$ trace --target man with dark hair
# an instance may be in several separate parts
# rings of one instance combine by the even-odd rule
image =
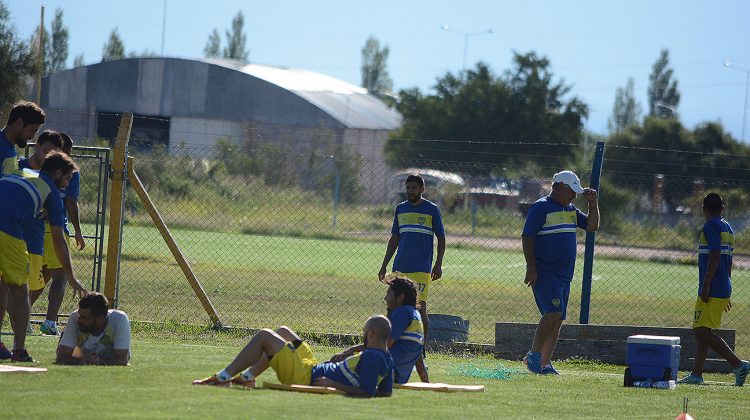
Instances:
[[[17,161],[17,155],[15,147],[25,148],[28,141],[34,137],[45,120],[45,112],[35,104],[31,102],[18,102],[12,108],[5,126],[0,132],[0,176],[18,168]]]
[[[393,360],[387,350],[387,342],[391,329],[390,321],[382,315],[374,315],[367,320],[363,329],[364,350],[338,362],[317,362],[308,343],[304,342],[293,330],[283,326],[275,330],[263,329],[254,335],[249,342],[226,368],[209,377],[193,381],[193,385],[202,385],[226,387],[236,385],[251,388],[255,387],[255,378],[270,367],[274,370],[279,381],[284,384],[310,385],[332,387],[352,395],[368,397],[390,397],[392,393],[393,379]]]
[[[693,326],[695,334],[694,366],[690,375],[678,381],[684,384],[704,384],[702,374],[709,348],[724,357],[734,369],[735,386],[743,386],[750,369],[750,362],[739,359],[722,338],[715,334],[712,330],[721,326],[722,313],[731,309],[730,299],[732,290],[731,279],[733,252],[735,237],[731,226],[722,216],[725,210],[723,199],[716,193],[709,193],[703,199],[703,211],[706,221],[702,229],[699,241],[698,252],[699,281],[698,296],[696,300]]]
[[[599,227],[598,192],[589,188],[583,188],[578,177],[574,172],[565,170],[554,174],[551,194],[536,201],[529,209],[522,235],[522,247],[527,265],[524,283],[532,288],[537,306],[542,316],[538,324],[531,349],[524,358],[528,371],[539,374],[559,374],[551,364],[552,355],[558,339],[561,326],[566,317],[570,286],[573,278],[577,248],[576,232],[578,227],[587,231],[596,231]],[[588,214],[583,213],[571,203],[581,193],[588,203]]]
[[[381,281],[385,278],[388,263],[396,252],[395,259],[393,265],[393,272],[399,272],[417,284],[418,292],[419,309],[424,329],[424,339],[426,344],[429,330],[429,319],[427,313],[427,302],[431,281],[440,279],[442,275],[442,264],[445,251],[445,232],[440,211],[436,205],[422,197],[425,189],[423,177],[414,174],[407,177],[405,183],[407,200],[398,204],[395,210],[391,233],[384,258],[378,276]],[[429,382],[428,373],[421,356],[416,365],[420,377],[423,382]],[[437,237],[437,256],[432,267],[433,249],[433,237]]]
[[[131,329],[129,319],[123,311],[111,309],[105,296],[97,292],[90,292],[80,299],[77,311],[71,313],[56,352],[56,363],[67,365],[127,365],[130,357]]]
[[[423,326],[420,314],[416,307],[417,303],[417,290],[413,281],[401,276],[393,275],[385,278],[383,282],[389,286],[384,299],[386,303],[388,316],[392,326],[390,336],[388,340],[388,348],[394,362],[394,381],[401,384],[407,383],[418,359],[422,354],[424,343]],[[331,358],[331,362],[337,362],[365,349],[363,343],[349,348]]]
[[[40,327],[41,333],[49,335],[59,335],[57,323],[58,314],[64,298],[66,285],[65,276],[62,262],[57,258],[55,253],[45,253],[43,257],[44,275],[41,287],[33,291],[30,297],[32,305],[38,298],[47,283],[52,279],[52,283],[49,290],[48,306],[45,320]],[[64,223],[63,229],[70,248],[70,232],[68,228],[68,215],[70,215],[70,220],[74,227],[77,250],[83,250],[85,243],[81,232],[78,208],[78,199],[80,188],[80,171],[75,171],[67,187],[60,189],[60,198],[62,202]],[[60,133],[62,152],[70,156],[73,144],[72,139],[65,133]],[[44,248],[50,249],[52,245],[52,238],[49,223],[44,226]]]
[[[0,299],[0,314],[4,313],[6,306],[11,310],[10,318],[14,328],[14,345],[12,354],[0,343],[0,359],[10,359],[14,361],[33,362],[25,348],[25,341],[30,312],[28,292],[29,261],[24,228],[38,218],[42,209],[46,210],[52,230],[55,251],[64,262],[67,280],[79,294],[84,294],[85,290],[73,273],[69,252],[62,230],[62,212],[58,189],[67,185],[77,167],[74,161],[62,153],[54,152],[45,159],[40,172],[24,170],[5,175],[0,180],[0,203],[14,203],[0,206],[0,273],[2,277],[0,288],[8,299]]]

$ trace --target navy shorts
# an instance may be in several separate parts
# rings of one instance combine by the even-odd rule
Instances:
[[[549,313],[561,313],[560,319],[565,321],[570,290],[570,279],[545,271],[538,271],[536,284],[532,288],[537,307],[542,315]]]

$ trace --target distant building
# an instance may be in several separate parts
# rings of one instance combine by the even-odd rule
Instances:
[[[401,115],[364,89],[331,77],[305,70],[241,63],[225,60],[192,60],[173,58],[132,58],[105,62],[59,72],[46,77],[43,82],[41,104],[47,112],[47,126],[68,132],[78,138],[115,138],[121,112],[134,112],[131,141],[149,144],[178,145],[214,145],[221,137],[241,145],[250,140],[280,145],[295,153],[316,153],[331,154],[337,145],[346,145],[349,151],[368,159],[366,176],[360,176],[360,182],[365,188],[368,201],[377,202],[388,198],[387,184],[380,181],[387,178],[383,149],[388,133],[401,127]]]

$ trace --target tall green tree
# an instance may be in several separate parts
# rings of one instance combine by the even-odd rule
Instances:
[[[231,31],[227,30],[225,33],[226,37],[227,45],[223,50],[223,57],[244,62],[247,62],[249,53],[246,48],[246,40],[247,38],[244,32],[244,16],[241,10],[237,14],[232,20]]]
[[[634,81],[632,77],[628,79],[625,87],[618,87],[616,91],[612,117],[608,120],[608,126],[611,133],[618,133],[630,126],[638,123],[641,111],[641,105],[636,99],[634,93]]]
[[[221,54],[221,50],[220,41],[221,41],[220,36],[217,30],[213,29],[212,33],[210,34],[205,47],[203,51],[206,58],[219,58]]]
[[[572,158],[574,148],[568,146],[560,147],[559,143],[580,143],[583,138],[583,121],[588,115],[588,106],[576,97],[568,97],[570,87],[561,80],[556,81],[550,69],[550,61],[531,52],[526,54],[514,53],[513,67],[501,76],[495,75],[486,64],[480,63],[463,74],[447,74],[437,80],[432,93],[424,94],[417,89],[401,90],[397,107],[403,116],[403,127],[391,136],[386,145],[386,155],[392,165],[399,166],[413,164],[413,159],[430,160],[433,167],[447,169],[454,166],[446,161],[473,162],[473,166],[466,171],[488,174],[496,167],[507,165],[523,166],[532,163],[544,168],[560,166]],[[532,146],[522,143],[537,143]]]
[[[362,49],[362,61],[361,66],[362,86],[375,96],[384,97],[392,91],[393,86],[393,82],[386,67],[389,53],[389,46],[384,46],[381,48],[378,40],[370,35]]]
[[[69,31],[63,22],[63,10],[58,7],[55,11],[55,16],[52,22],[51,28],[52,32],[51,40],[46,40],[51,46],[49,61],[49,65],[45,69],[47,74],[57,72],[66,69],[66,64],[69,53]]]
[[[669,110],[670,113],[677,108],[680,100],[680,93],[678,89],[678,83],[674,77],[674,70],[669,67],[669,54],[668,50],[662,49],[659,57],[652,67],[652,71],[649,77],[648,97],[649,103],[649,116],[659,116],[665,110]]]
[[[108,61],[117,60],[125,58],[125,47],[123,41],[118,33],[118,29],[114,28],[110,34],[109,38],[107,42],[103,48],[103,54],[102,61]]]
[[[4,1],[0,0],[0,70],[0,107],[4,107],[23,97],[24,95],[24,77],[33,73],[34,67],[34,59],[28,44],[17,35],[15,26],[11,22],[10,13]]]

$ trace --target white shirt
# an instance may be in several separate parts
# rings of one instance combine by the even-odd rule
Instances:
[[[113,356],[113,350],[130,350],[131,332],[129,320],[126,314],[119,310],[109,310],[107,316],[107,323],[104,331],[98,335],[89,334],[81,332],[78,327],[77,322],[79,316],[78,311],[71,313],[59,344],[71,348],[80,347],[83,353],[88,354],[96,354],[100,361],[112,360]]]

